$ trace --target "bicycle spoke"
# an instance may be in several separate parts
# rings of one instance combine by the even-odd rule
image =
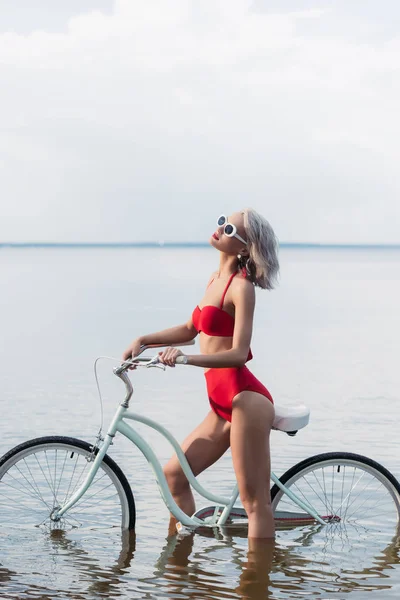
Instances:
[[[54,505],[56,501],[54,485],[52,479],[50,466],[48,460],[47,451],[44,452],[48,470],[49,472],[49,476],[51,483],[50,489],[51,489],[53,496],[53,505]]]
[[[351,492],[354,487],[353,483],[356,475],[355,471],[356,471],[354,467],[353,470],[353,474],[352,481],[350,487],[350,493],[349,491],[344,501],[345,503],[347,499],[347,504],[343,517],[343,519],[346,519],[348,506],[349,501]],[[364,471],[361,475],[362,478],[364,474]]]
[[[73,510],[75,505],[76,506],[81,505],[94,496],[98,495],[100,493],[105,489],[106,489],[112,485],[114,484],[111,482],[104,487],[99,490],[97,490],[89,496],[88,496],[86,492],[82,497],[70,510]],[[97,485],[99,481],[106,477],[105,473],[93,481],[90,487],[92,487],[92,488]],[[72,497],[72,493],[70,497]],[[65,503],[68,499],[66,499]]]
[[[13,498],[8,496],[4,494],[1,494],[3,498],[9,500],[9,503],[3,505],[9,508],[11,503],[11,505],[13,509],[17,508],[18,509],[22,509],[25,511],[26,509],[31,510],[41,510],[38,508],[36,509],[29,505],[28,506],[24,505],[22,508],[20,505],[15,505],[15,497]]]
[[[332,512],[333,514],[333,509],[332,507],[328,507],[328,500],[326,494],[325,478],[324,469],[322,469],[323,478],[324,486],[322,486],[320,481],[319,480],[316,476],[315,472],[312,473],[315,480],[323,495],[323,499],[322,500],[319,494],[311,484],[308,478],[304,479],[307,484],[312,490],[316,496],[320,499],[322,504],[323,504],[324,508],[327,513]]]
[[[56,492],[56,488],[55,483],[57,479],[56,477],[57,473],[57,449],[55,449],[55,453],[54,470],[54,494],[55,500],[57,497]]]
[[[80,473],[76,481],[71,493],[69,497],[72,497],[76,490],[79,489],[81,483],[85,475],[88,468],[88,464],[85,460],[84,463]]]
[[[0,485],[4,486],[9,487],[18,491],[22,494],[28,495],[32,498],[37,498],[43,502],[44,500],[36,490],[31,486],[32,490],[26,487],[27,486],[22,487],[20,481],[9,472],[7,475],[11,481],[16,483],[16,486],[13,486],[10,482],[2,480]]]
[[[69,496],[69,492],[75,473],[79,457],[78,453],[77,455],[76,453],[76,457],[72,472],[70,476],[69,481],[68,488],[63,501],[62,504],[65,504],[66,501]],[[67,451],[66,456],[68,456],[69,452],[68,453]]]
[[[91,446],[85,442],[71,438],[57,436],[53,438],[41,438],[23,444],[3,462],[0,473],[0,526],[43,527],[52,529],[59,528],[65,529],[106,527],[119,525],[125,527],[132,524],[133,497],[126,494],[130,491],[112,460],[107,457],[100,463],[93,479],[82,496],[57,522],[51,518],[54,507],[63,507],[70,498],[81,488],[93,466],[93,461],[89,459]]]
[[[361,504],[357,506],[357,510],[364,506],[367,501],[374,495],[375,495],[377,491],[381,488],[383,489],[383,485],[380,481],[378,487],[374,490],[373,490],[371,494],[365,498]],[[360,493],[353,501],[349,506],[350,509],[356,501],[361,495]],[[348,516],[350,520],[351,516],[356,512],[354,511]],[[364,492],[365,490],[367,488],[364,488]]]
[[[51,491],[51,485],[50,485],[46,475],[35,453],[34,456],[34,457],[44,477],[45,478],[49,488]]]
[[[350,503],[350,496],[358,484],[361,479],[361,477],[360,477],[356,484],[352,488],[348,493],[348,495],[339,507],[338,512],[339,514],[339,512],[342,507],[343,502],[347,499],[348,500],[345,513],[345,517],[347,516],[348,519],[350,519],[352,515],[348,515],[349,510],[357,501],[364,493],[367,489],[370,484],[367,480],[366,484],[363,489],[358,491],[357,496],[356,494],[354,498]],[[379,487],[382,485],[379,483],[378,487],[375,491],[376,492]],[[358,509],[362,506],[358,505]],[[365,473],[363,473],[364,477]],[[354,514],[354,510],[353,513],[351,514]],[[364,501],[363,504],[365,503]]]
[[[59,490],[61,483],[62,479],[62,475],[63,475],[67,458],[67,453],[65,453],[64,457],[64,461],[61,472],[59,478],[59,480],[56,492],[57,498],[58,496]]]
[[[21,495],[21,493],[31,498],[35,499],[39,498],[48,508],[50,508],[48,504],[41,498],[38,496],[32,494],[32,493],[23,490],[19,487],[12,486],[11,484],[5,482],[1,482],[2,484],[3,485],[12,489],[14,489],[20,493]]]
[[[82,499],[82,503],[80,500],[79,503],[81,505],[86,501],[95,496],[96,496],[102,491],[109,488],[109,487],[114,484],[110,483],[104,487],[100,490],[95,492],[92,494],[88,496],[84,495]]]
[[[385,488],[380,481],[368,494],[371,484],[370,478],[361,489],[359,483],[365,477],[365,473],[361,473],[359,477],[355,471],[350,476],[351,478],[350,489],[345,485],[346,475],[343,468],[341,477],[338,481],[335,475],[334,467],[332,467],[328,478],[326,472],[321,471],[321,479],[318,478],[315,472],[312,473],[315,485],[313,486],[306,475],[302,480],[302,484],[308,489],[307,493],[304,487],[299,488],[298,483],[293,484],[293,488],[299,496],[307,503],[316,509],[315,503],[313,497],[317,498],[328,514],[335,515],[347,520],[352,519],[356,512],[363,509],[364,517],[366,512],[370,513],[379,504],[379,512],[383,514],[384,510],[381,503],[381,499],[376,500],[374,507],[368,504],[371,499],[378,494],[380,490],[385,491]],[[293,507],[293,501],[289,501],[285,498],[284,503]],[[335,484],[337,488],[339,483],[339,493],[335,494]],[[338,497],[338,506],[335,506],[335,496]],[[347,503],[344,510],[344,516],[342,513],[343,505]],[[329,487],[329,497],[327,492]]]
[[[326,551],[349,553],[354,546],[367,541],[373,531],[378,531],[392,539],[400,519],[400,489],[380,465],[371,460],[348,453],[337,453],[336,459],[333,454],[315,456],[315,460],[307,459],[298,464],[298,470],[294,467],[286,478],[282,477],[283,483],[295,494],[293,499],[286,496],[278,486],[274,486],[272,497],[273,510],[280,515],[280,522],[284,524],[285,516],[289,522],[299,514],[299,506],[295,499],[303,500],[322,517],[324,509],[328,518],[326,526],[320,530]]]
[[[113,496],[107,496],[109,497],[99,499],[98,501],[87,506],[86,506],[79,511],[73,511],[73,513],[74,515],[79,514],[85,511],[94,507],[95,506],[101,505],[103,503],[108,502],[106,501],[115,497],[115,494],[111,495]],[[80,504],[76,506],[81,506]]]
[[[311,490],[314,495],[319,499],[321,503],[324,507],[327,513],[328,512],[329,512],[326,502],[319,494],[311,484],[308,478],[306,477],[305,476],[304,481]],[[298,488],[297,484],[295,484],[296,487],[302,495],[306,502],[312,506],[313,504],[305,494],[303,491]],[[313,474],[315,479],[323,494],[325,492],[324,491],[320,483],[316,477],[314,472]]]
[[[33,475],[27,462],[25,458],[24,457],[23,462],[27,469],[31,478],[35,485],[38,493],[41,498],[41,493],[39,488]],[[18,470],[18,466],[16,465],[15,466]],[[44,500],[43,498],[43,502],[45,502]]]
[[[38,524],[39,527],[47,523],[51,526],[52,529],[58,529],[63,524],[67,524],[71,526],[72,527],[74,526],[70,521],[71,516],[69,515],[68,519],[63,516],[60,520],[61,521],[52,521],[49,516],[46,516],[46,518],[42,520],[42,522]],[[79,521],[76,520],[76,521],[79,525]]]

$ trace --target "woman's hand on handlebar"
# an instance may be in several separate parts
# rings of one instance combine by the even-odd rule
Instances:
[[[133,341],[124,352],[122,356],[123,361],[130,360],[139,354],[142,344],[140,339],[138,338]],[[135,365],[131,365],[130,367],[129,365],[129,370],[137,369]]]
[[[180,350],[176,348],[172,347],[168,347],[164,350],[159,352],[159,358],[160,362],[166,365],[171,367],[175,367],[175,362],[177,357],[179,356],[183,356],[183,352]]]

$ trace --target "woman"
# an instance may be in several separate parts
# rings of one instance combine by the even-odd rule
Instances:
[[[124,351],[123,360],[136,356],[141,345],[158,344],[162,345],[177,344],[192,340],[200,333],[200,355],[184,355],[179,349],[168,347],[160,354],[161,362],[174,368],[177,356],[184,356],[186,364],[205,368],[205,375],[211,410],[201,424],[185,439],[182,446],[194,475],[198,475],[222,456],[230,446],[241,500],[248,516],[248,538],[274,538],[274,524],[269,494],[270,468],[269,437],[274,418],[273,401],[268,391],[251,373],[244,364],[253,357],[250,349],[255,301],[255,286],[271,290],[279,269],[277,254],[278,243],[270,224],[253,209],[246,209],[227,218],[223,215],[218,219],[218,228],[210,239],[210,244],[220,252],[219,269],[211,277],[201,304],[194,309],[192,316],[187,323],[159,332],[139,337]],[[194,499],[188,482],[175,455],[167,464],[164,470],[172,495],[180,508],[190,516],[195,512]],[[171,528],[176,523],[171,519]]]

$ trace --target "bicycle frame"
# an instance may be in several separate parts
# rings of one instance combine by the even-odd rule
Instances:
[[[161,495],[168,509],[183,526],[194,529],[201,525],[220,526],[225,524],[232,508],[238,497],[238,487],[236,483],[230,497],[218,496],[207,490],[200,484],[194,475],[186,458],[178,442],[168,430],[154,420],[128,410],[129,400],[133,391],[131,383],[126,373],[119,373],[115,369],[114,372],[126,383],[128,394],[124,401],[118,408],[109,428],[103,443],[95,456],[91,469],[82,485],[62,507],[56,507],[51,519],[57,521],[83,496],[90,486],[104,457],[118,432],[128,438],[143,454],[154,471]],[[217,504],[213,519],[208,524],[194,516],[190,517],[181,510],[174,500],[170,491],[160,462],[152,449],[142,436],[131,427],[125,420],[130,420],[142,423],[156,430],[168,440],[176,453],[183,470],[191,486],[203,497]],[[270,478],[301,508],[322,525],[326,524],[312,507],[299,498],[282,484],[273,472]],[[223,508],[221,515],[219,513],[219,507]]]

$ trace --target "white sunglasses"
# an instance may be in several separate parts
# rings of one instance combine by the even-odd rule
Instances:
[[[229,237],[235,237],[240,240],[240,241],[246,245],[247,245],[247,241],[246,241],[237,233],[237,229],[235,225],[228,223],[228,218],[224,215],[220,215],[217,221],[218,228],[224,226],[224,234],[228,236]]]

